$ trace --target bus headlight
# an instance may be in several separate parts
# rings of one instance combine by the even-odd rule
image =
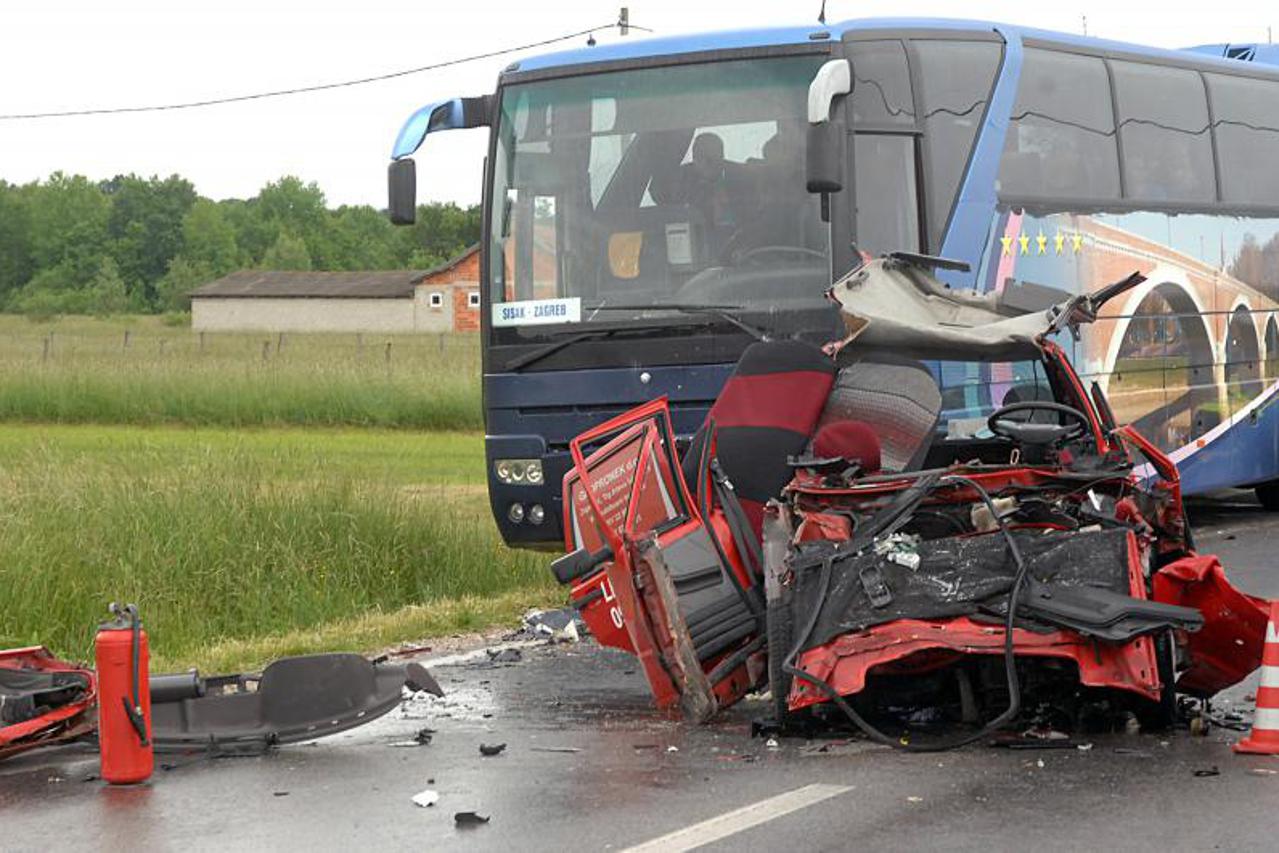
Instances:
[[[521,484],[540,485],[543,481],[543,473],[541,459],[499,459],[494,462],[495,475],[500,483],[508,485]]]
[[[533,525],[541,525],[545,519],[545,513],[543,507],[539,504],[534,504],[528,509],[526,517]]]

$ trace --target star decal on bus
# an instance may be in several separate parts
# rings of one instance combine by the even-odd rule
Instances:
[[[1083,249],[1083,235],[1077,232],[1065,232],[1058,230],[1050,237],[1041,230],[1034,236],[1024,233],[1016,235],[1006,233],[999,238],[1001,256],[1008,257],[1015,254],[1026,255],[1036,254],[1041,255],[1050,254],[1049,248],[1051,244],[1051,254],[1061,255],[1065,254],[1068,243],[1072,254],[1079,254]],[[1033,242],[1034,248],[1033,253],[1031,247]],[[1016,243],[1017,249],[1013,249]]]

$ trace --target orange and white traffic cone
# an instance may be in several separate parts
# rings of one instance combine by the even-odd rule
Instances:
[[[1279,599],[1272,602],[1263,651],[1260,686],[1257,691],[1255,715],[1252,730],[1248,736],[1234,745],[1234,750],[1239,753],[1279,755]]]

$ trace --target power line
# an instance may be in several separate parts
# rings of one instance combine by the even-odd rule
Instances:
[[[551,38],[409,69],[350,80],[248,94],[169,104],[56,111],[20,114],[0,114],[0,121],[9,121],[182,110],[287,96],[364,85],[403,77],[429,71],[523,51],[593,34],[596,30],[605,30],[621,26],[620,22],[610,22],[604,25],[585,29]],[[633,24],[628,24],[631,29],[646,29]]]

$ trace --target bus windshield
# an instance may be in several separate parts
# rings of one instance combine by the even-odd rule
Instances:
[[[593,323],[642,325],[663,333],[659,318],[679,327],[692,307],[791,317],[803,309],[829,311],[822,294],[829,283],[828,227],[821,220],[818,199],[806,192],[804,171],[806,89],[824,57],[807,55],[737,60],[624,70],[504,86],[495,127],[491,201],[488,226],[493,342],[512,345],[542,339]]]

